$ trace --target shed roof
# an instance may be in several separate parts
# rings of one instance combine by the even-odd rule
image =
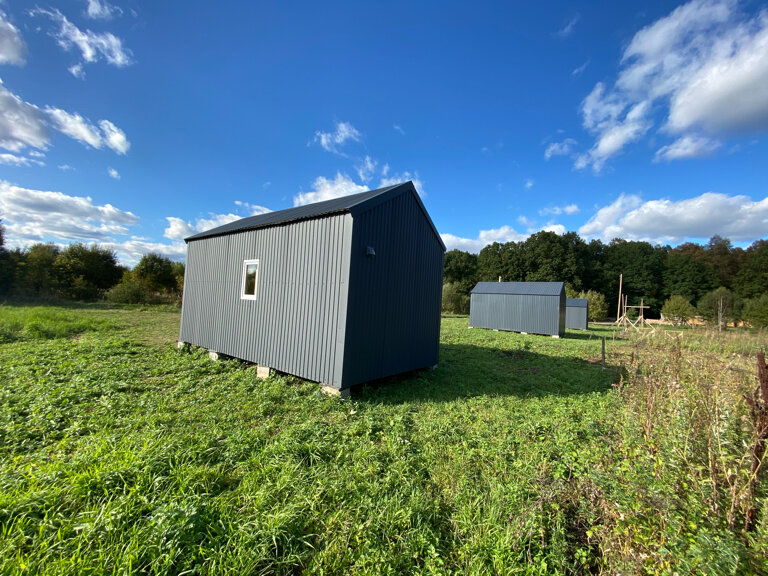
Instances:
[[[185,238],[185,242],[242,231],[250,230],[304,220],[342,212],[364,211],[369,203],[382,201],[410,189],[413,194],[439,242],[445,251],[445,246],[437,230],[427,212],[412,182],[408,181],[399,184],[319,202],[244,218]]]
[[[525,295],[558,296],[564,289],[564,282],[479,282],[472,291],[473,294],[494,294]]]
[[[584,308],[588,308],[588,299],[568,298],[566,300],[566,307]]]

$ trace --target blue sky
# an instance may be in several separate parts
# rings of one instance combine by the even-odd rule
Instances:
[[[413,179],[447,246],[476,252],[489,242],[520,240],[539,230],[576,231],[586,239],[620,237],[673,245],[689,240],[701,242],[718,233],[743,246],[768,235],[768,162],[768,10],[764,4],[745,1],[539,3],[371,2],[140,2],[136,0],[71,0],[28,2],[0,1],[0,213],[9,246],[25,246],[37,241],[98,243],[115,249],[121,262],[131,265],[149,250],[184,259],[184,236],[237,218]]]

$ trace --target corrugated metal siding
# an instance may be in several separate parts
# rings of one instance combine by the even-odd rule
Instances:
[[[474,328],[483,328],[540,334],[557,335],[563,335],[565,331],[565,306],[564,295],[550,296],[498,294],[486,294],[472,293],[470,304],[470,326]]]
[[[346,345],[342,387],[436,364],[438,360],[442,279],[444,251],[412,193],[406,192],[378,205],[366,212],[356,215],[353,234]],[[366,256],[368,246],[375,250],[375,257]]]
[[[583,303],[571,303],[572,299],[568,299],[566,307],[566,328],[570,329],[587,330],[588,328],[588,307],[585,299]]]
[[[342,354],[344,342],[350,241],[352,233],[352,217],[348,214],[339,214],[299,222],[189,242],[180,338],[184,341],[315,381],[331,383],[339,381],[337,356]],[[256,301],[240,299],[243,260],[260,259]]]

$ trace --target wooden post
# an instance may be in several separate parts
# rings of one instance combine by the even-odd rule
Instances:
[[[621,317],[622,293],[623,273],[620,274],[619,296],[617,308],[617,323],[619,322]]]
[[[602,337],[602,369],[604,370],[606,369],[605,350],[606,343],[605,342],[605,337]]]

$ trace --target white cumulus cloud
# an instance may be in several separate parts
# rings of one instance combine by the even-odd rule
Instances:
[[[26,61],[26,46],[18,30],[8,19],[6,14],[0,10],[0,64],[9,64],[19,66],[23,66]]]
[[[26,147],[46,149],[49,139],[49,133],[46,123],[46,115],[37,107],[24,101],[16,95],[9,91],[0,80],[0,147],[15,153]]]
[[[713,136],[768,131],[768,12],[762,11],[754,17],[746,17],[735,0],[692,0],[637,32],[623,53],[618,76],[614,86],[599,82],[581,104],[583,126],[595,135],[596,142],[588,152],[577,156],[575,162],[577,168],[591,167],[599,172],[608,159],[623,151],[628,145],[640,139],[655,125],[661,133],[676,135],[677,139],[658,156],[669,161],[713,151],[712,145],[702,148],[701,131]]]
[[[50,140],[50,129],[56,130],[84,144],[97,149],[107,146],[119,154],[125,154],[130,146],[124,132],[107,120],[101,120],[98,127],[79,114],[48,106],[44,110],[25,101],[8,90],[0,80],[0,147],[12,152],[18,152],[25,148],[36,148],[39,152],[31,151],[31,156],[46,150]]]
[[[411,180],[417,192],[421,198],[426,198],[426,192],[424,187],[424,183],[420,178],[417,172],[412,172],[406,171],[404,172],[398,173],[391,175],[383,174],[378,187],[385,187],[394,185],[409,181]]]
[[[111,241],[115,235],[127,234],[129,226],[138,224],[138,217],[131,212],[118,209],[110,204],[96,205],[90,197],[71,196],[60,192],[28,189],[0,180],[0,209],[7,232],[7,240],[11,246],[23,246],[33,242],[52,240],[94,242]]]
[[[118,181],[121,177],[119,173],[115,168],[109,167],[108,169],[108,173],[110,177]]]
[[[632,240],[643,240],[659,243],[676,243],[689,239],[703,239],[718,234],[736,241],[750,241],[764,236],[768,230],[768,197],[756,202],[744,195],[730,196],[720,193],[708,192],[696,197],[675,201],[665,199],[644,201],[637,195],[622,195],[610,205],[600,208],[594,216],[579,229],[579,234],[588,238],[600,238],[606,241],[616,238]]]
[[[73,114],[58,108],[47,107],[46,111],[50,124],[58,131],[82,143],[87,144],[94,148],[101,148],[102,144],[102,139],[98,128],[76,113]]]
[[[92,19],[96,19],[109,20],[117,16],[122,15],[122,9],[116,6],[114,6],[105,0],[86,0],[87,4],[86,11],[87,16]]]
[[[495,242],[503,243],[512,242],[518,242],[526,239],[530,234],[520,233],[505,224],[499,228],[480,231],[477,238],[473,239],[459,237],[449,233],[440,234],[448,250],[457,249],[474,253],[478,253],[484,247]]]
[[[197,233],[215,228],[243,218],[244,216],[232,213],[222,214],[215,214],[211,213],[206,217],[200,217],[193,223],[177,217],[166,217],[168,225],[164,232],[164,237],[175,240],[180,240]],[[235,201],[236,205],[247,210],[249,216],[258,215],[271,212],[269,208],[240,201]]]
[[[126,154],[130,147],[130,143],[127,139],[126,134],[111,122],[107,120],[100,120],[99,125],[103,134],[103,140],[106,145],[117,153],[122,155]]]
[[[302,192],[294,197],[294,206],[299,206],[340,197],[362,192],[367,191],[368,187],[358,184],[347,175],[337,171],[335,178],[330,179],[320,176],[314,180],[311,192]]]

